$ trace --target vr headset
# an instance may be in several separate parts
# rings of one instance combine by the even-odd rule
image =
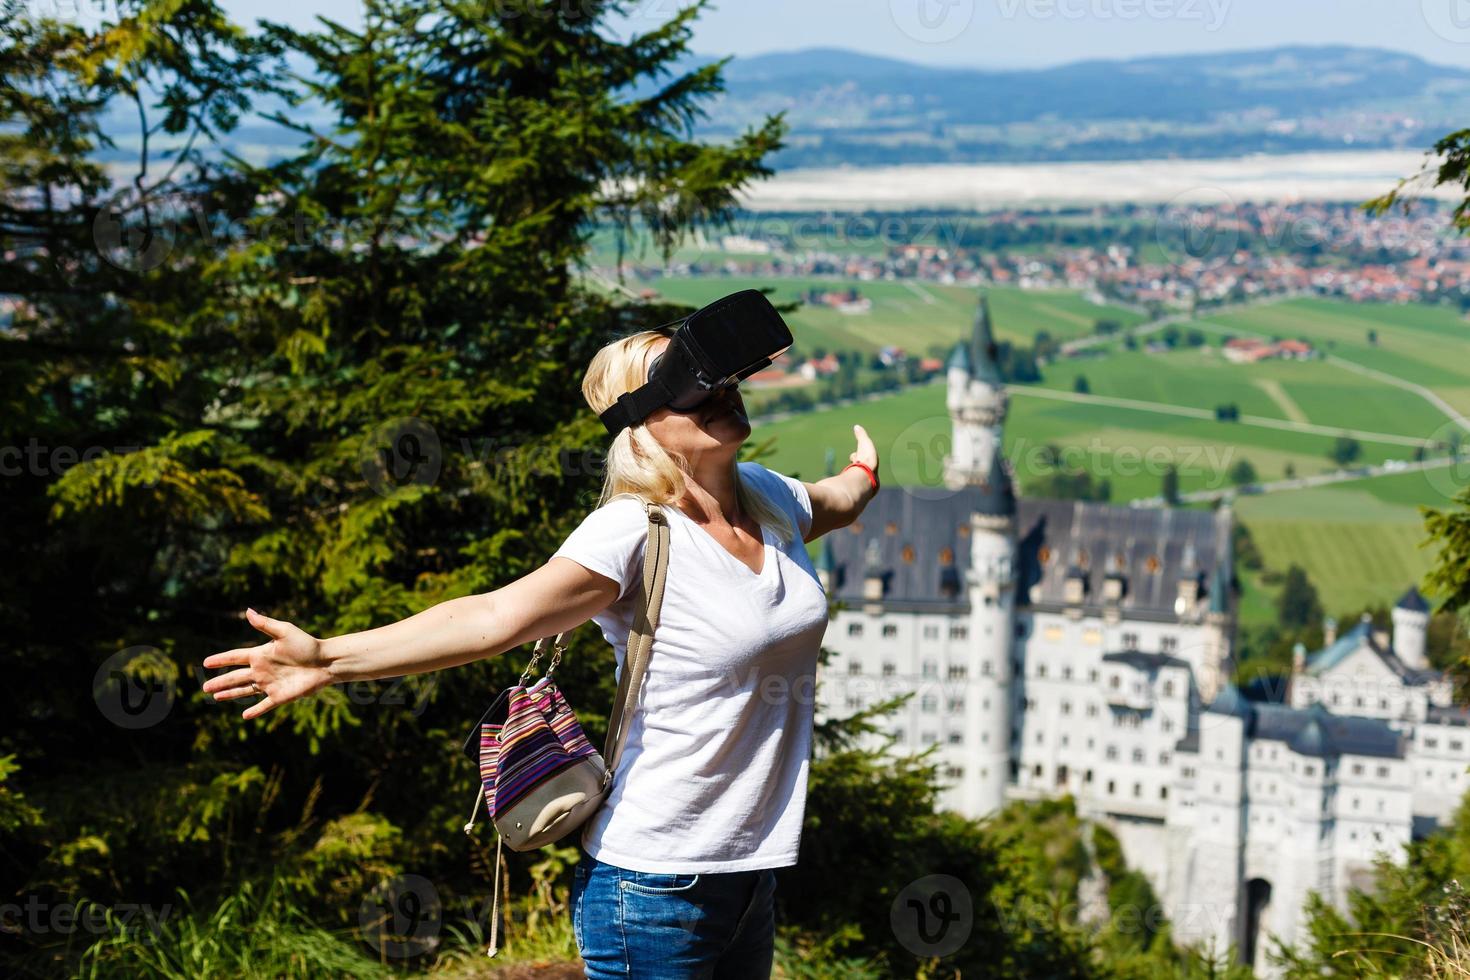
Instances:
[[[733,385],[768,365],[793,344],[793,336],[779,313],[759,290],[747,289],[722,297],[686,317],[654,329],[673,330],[669,344],[649,365],[647,383],[624,395],[598,415],[611,436],[616,436],[622,429],[639,423],[662,406],[683,414],[694,411],[716,392]]]

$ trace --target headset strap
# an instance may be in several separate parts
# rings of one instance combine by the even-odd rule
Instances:
[[[635,390],[621,394],[615,402],[598,415],[610,435],[615,436],[624,428],[640,423],[659,408],[669,403],[674,393],[662,379],[652,379]]]

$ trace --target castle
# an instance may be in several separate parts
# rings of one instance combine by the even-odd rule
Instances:
[[[1148,876],[1180,941],[1230,948],[1265,975],[1270,936],[1290,944],[1302,933],[1304,899],[1312,890],[1340,906],[1351,886],[1366,884],[1377,855],[1401,860],[1404,844],[1448,818],[1469,786],[1470,714],[1452,705],[1450,685],[1425,660],[1428,606],[1412,588],[1394,608],[1392,636],[1359,622],[1312,655],[1298,647],[1288,690],[1280,703],[1250,702],[1230,683],[1235,615],[1230,511],[1123,507],[1091,502],[1018,499],[1001,444],[1008,399],[999,371],[987,304],[982,298],[970,339],[956,347],[947,365],[947,405],[953,436],[942,488],[884,487],[852,526],[824,537],[816,565],[829,594],[842,601],[823,642],[835,654],[823,670],[818,711],[839,718],[904,691],[915,694],[893,718],[894,751],[934,750],[946,785],[942,806],[978,818],[1010,801],[1071,794],[1082,817],[1104,823],[1120,837],[1128,862]]]

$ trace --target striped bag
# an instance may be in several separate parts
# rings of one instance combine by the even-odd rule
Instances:
[[[648,533],[638,605],[630,631],[616,698],[608,721],[607,738],[602,755],[593,747],[552,676],[564,650],[562,632],[552,639],[553,654],[542,677],[528,686],[548,639],[537,640],[530,661],[516,684],[500,693],[465,742],[465,751],[480,768],[479,793],[465,832],[470,834],[483,801],[498,833],[489,956],[497,954],[502,845],[517,851],[531,851],[561,839],[584,824],[607,796],[627,734],[630,719],[647,666],[663,596],[668,557],[669,525],[659,504],[643,500],[648,519]]]

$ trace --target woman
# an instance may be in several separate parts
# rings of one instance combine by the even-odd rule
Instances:
[[[332,684],[394,677],[458,666],[594,620],[623,663],[648,521],[640,500],[612,495],[627,492],[664,504],[672,533],[665,597],[640,700],[608,798],[583,828],[584,855],[576,868],[571,898],[576,938],[589,977],[768,977],[773,953],[773,869],[796,864],[804,808],[818,650],[827,622],[827,601],[802,542],[853,522],[876,491],[877,453],[862,426],[853,426],[857,444],[848,469],[811,484],[736,459],[751,430],[739,392],[732,384],[687,413],[663,407],[616,435],[609,449],[602,501],[543,566],[492,593],[449,600],[387,627],[318,640],[293,625],[247,610],[247,620],[271,640],[206,658],[205,668],[237,667],[203,685],[218,701],[264,695],[241,715],[248,720]],[[588,367],[581,391],[595,413],[646,382],[651,362],[670,342],[667,332],[644,331],[602,347]]]

